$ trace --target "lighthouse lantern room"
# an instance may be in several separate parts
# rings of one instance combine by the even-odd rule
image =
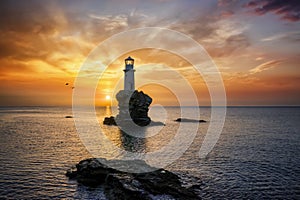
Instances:
[[[126,60],[125,58],[125,69],[123,70],[125,74],[124,83],[124,90],[127,90],[134,91],[135,89],[134,74],[135,70],[133,69],[134,63],[134,59],[129,56]]]

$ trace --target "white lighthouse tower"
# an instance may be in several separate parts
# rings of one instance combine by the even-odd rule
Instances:
[[[135,70],[133,69],[134,63],[134,58],[133,60],[130,56],[126,59],[125,60],[125,69],[123,70],[125,74],[124,83],[124,90],[130,91],[134,91],[135,89],[134,74]]]
[[[130,57],[125,59],[124,79],[124,90],[120,90],[116,95],[116,99],[118,100],[118,106],[119,112],[115,119],[116,124],[120,127],[124,128],[127,127],[127,130],[134,130],[132,129],[128,129],[133,127],[132,121],[139,126],[147,126],[151,122],[151,118],[148,115],[148,108],[152,102],[152,98],[140,91],[135,90],[135,85],[134,74],[135,70],[133,69],[134,65],[134,59]],[[121,129],[124,130],[126,129]]]

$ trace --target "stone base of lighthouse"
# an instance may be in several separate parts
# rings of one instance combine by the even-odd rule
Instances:
[[[133,122],[138,125],[141,126],[146,126],[151,123],[151,119],[148,115],[149,107],[152,102],[152,98],[146,94],[145,94],[141,91],[136,91],[138,90],[133,91],[127,90],[122,90],[117,93],[116,97],[118,101],[119,114],[116,116],[116,120],[117,124],[121,126],[123,125],[127,125]]]

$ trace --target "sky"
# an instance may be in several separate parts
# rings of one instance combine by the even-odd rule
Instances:
[[[189,0],[154,0],[150,1],[136,0],[113,0],[109,1],[95,0],[82,1],[78,0],[43,1],[1,0],[0,8],[0,106],[72,106],[72,94],[77,87],[73,88],[78,72],[90,53],[102,42],[123,31],[146,27],[161,27],[183,33],[202,45],[218,68],[223,79],[228,105],[300,105],[300,4],[298,0],[240,0],[213,0],[209,1]],[[105,97],[114,95],[122,86],[124,59],[130,55],[135,59],[135,76],[137,83],[141,80],[157,81],[166,80],[175,91],[157,84],[140,86],[136,89],[142,90],[154,99],[154,104],[169,105],[178,105],[177,93],[184,95],[186,91],[181,81],[182,77],[189,82],[197,96],[199,105],[210,106],[210,95],[203,77],[199,74],[187,60],[170,52],[156,49],[140,49],[120,56],[108,65],[98,84],[95,94],[95,104],[102,106],[110,104]],[[111,53],[120,45],[130,45],[130,40],[111,47]],[[110,56],[110,51],[105,55],[99,55],[99,62]],[[180,45],[174,38],[174,48]],[[93,75],[93,71],[86,75]]]

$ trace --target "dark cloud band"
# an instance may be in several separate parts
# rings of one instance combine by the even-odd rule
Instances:
[[[251,1],[247,3],[246,7],[250,8],[252,12],[258,15],[263,15],[270,12],[281,16],[282,19],[294,22],[300,20],[300,1],[298,0],[262,0],[264,1],[256,0],[251,0]]]

